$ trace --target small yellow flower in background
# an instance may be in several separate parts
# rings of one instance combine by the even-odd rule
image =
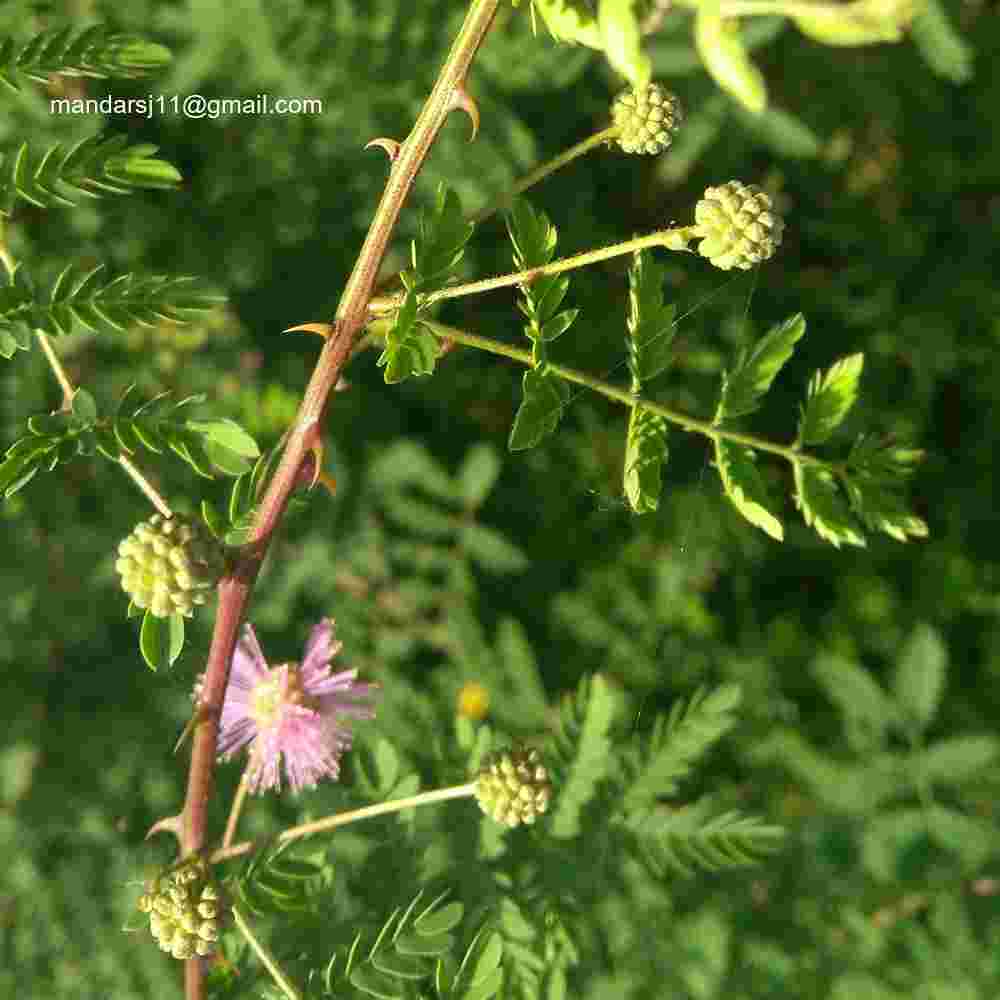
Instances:
[[[489,708],[489,694],[487,689],[480,683],[473,681],[468,681],[460,690],[457,697],[457,714],[473,721],[479,721],[487,715]]]

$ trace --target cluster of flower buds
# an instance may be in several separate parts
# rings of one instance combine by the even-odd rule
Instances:
[[[644,87],[627,90],[618,95],[612,106],[612,118],[615,126],[620,130],[616,140],[625,153],[656,155],[668,148],[683,119],[683,113],[679,100],[671,93],[656,83],[651,83]]]
[[[537,749],[516,748],[504,752],[487,755],[480,768],[477,780],[476,797],[482,811],[495,820],[510,827],[534,823],[537,817],[546,811],[553,787]]]
[[[147,890],[139,899],[137,905],[139,910],[149,915],[150,930],[162,950],[181,960],[214,954],[218,940],[220,920],[219,892],[208,876],[207,868],[201,859],[196,859],[147,885]]]
[[[150,610],[153,615],[163,618],[177,613],[190,618],[196,605],[204,604],[208,593],[217,583],[224,569],[223,549],[200,521],[175,515],[169,518],[156,513],[147,521],[141,523],[119,545],[116,566],[123,588],[137,607]]]
[[[721,269],[748,269],[770,258],[781,243],[784,222],[774,209],[770,197],[757,186],[732,181],[716,187],[709,187],[696,207],[695,226],[673,231],[673,240],[665,244],[673,249],[685,249],[690,238],[700,237],[699,254]],[[627,153],[659,154],[668,148],[683,121],[683,113],[679,100],[659,84],[651,83],[643,87],[627,90],[618,95],[612,106],[612,117],[620,147]]]

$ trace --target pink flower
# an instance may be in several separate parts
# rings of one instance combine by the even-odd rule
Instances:
[[[246,625],[235,651],[220,720],[218,751],[221,758],[230,759],[245,746],[249,748],[250,759],[246,777],[251,793],[280,788],[280,763],[284,760],[284,769],[293,792],[316,785],[323,777],[338,778],[340,756],[351,747],[351,735],[347,719],[373,719],[374,708],[356,701],[374,695],[379,685],[356,682],[357,669],[330,674],[330,661],[342,649],[342,643],[333,639],[333,621],[325,618],[311,631],[301,664],[285,663],[269,668],[251,625]]]

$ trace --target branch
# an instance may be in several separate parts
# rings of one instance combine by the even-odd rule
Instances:
[[[383,195],[342,298],[285,447],[280,464],[261,503],[250,540],[233,570],[219,582],[219,606],[205,673],[195,732],[185,805],[182,842],[185,853],[201,850],[205,844],[208,804],[211,791],[220,714],[238,630],[259,569],[306,455],[319,446],[320,428],[328,396],[335,385],[367,320],[367,307],[386,248],[413,181],[464,84],[469,67],[492,22],[500,0],[473,0],[438,78],[414,126],[395,159]],[[186,963],[186,994],[189,1000],[200,1000],[204,994],[203,966],[193,959]]]
[[[606,397],[629,407],[639,406],[658,414],[686,431],[701,434],[712,440],[719,439],[731,441],[758,450],[778,455],[791,462],[828,468],[838,473],[841,465],[824,461],[794,447],[782,445],[754,435],[716,425],[709,420],[702,420],[685,414],[569,367],[548,362],[548,369],[565,380],[588,388]],[[421,320],[438,337],[512,359],[530,368],[534,364],[531,352],[494,340],[436,322]]]

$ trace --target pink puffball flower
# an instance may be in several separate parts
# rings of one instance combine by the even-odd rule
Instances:
[[[333,639],[333,620],[323,619],[310,633],[301,663],[284,663],[271,668],[264,657],[252,626],[246,625],[235,650],[221,714],[218,742],[219,758],[229,759],[246,746],[250,757],[245,779],[251,792],[281,789],[281,761],[293,793],[316,785],[321,778],[338,778],[340,756],[350,748],[352,738],[347,719],[374,719],[375,709],[357,701],[374,695],[380,685],[356,682],[357,669],[330,674],[330,661],[341,651],[342,643]]]

